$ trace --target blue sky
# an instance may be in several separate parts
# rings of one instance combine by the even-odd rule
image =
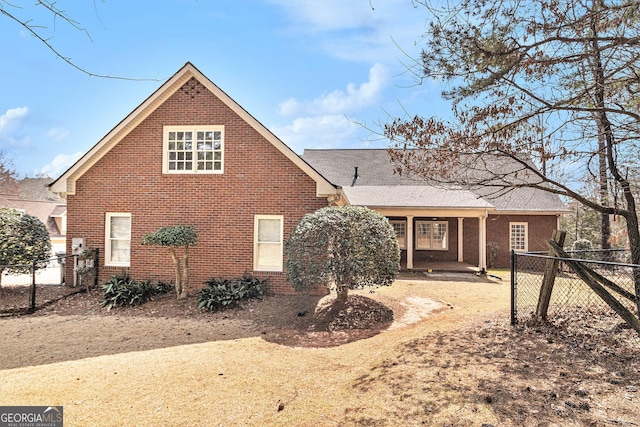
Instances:
[[[0,2],[0,7],[22,19],[32,19],[52,45],[79,66],[93,73],[130,78],[136,80],[109,79],[87,76],[68,65],[16,23],[0,15],[0,49],[3,53],[3,65],[0,69],[0,150],[11,159],[19,175],[46,174],[55,178],[59,175],[189,60],[217,85],[299,154],[305,148],[347,148],[386,147],[388,143],[370,130],[396,116],[446,114],[449,106],[440,100],[440,88],[431,81],[417,85],[413,75],[406,69],[419,52],[419,39],[424,32],[426,12],[408,0],[178,0],[153,1],[97,0],[91,1],[61,0],[54,3],[88,31],[90,37],[28,2],[21,10]]]

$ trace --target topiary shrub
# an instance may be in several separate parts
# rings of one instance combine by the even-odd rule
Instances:
[[[207,286],[198,292],[199,299],[198,308],[203,308],[212,311],[237,306],[239,301],[250,299],[261,299],[263,296],[268,283],[268,279],[261,280],[246,272],[242,277],[234,279],[218,279],[214,278],[210,279],[205,282]]]
[[[114,307],[134,306],[143,304],[149,301],[156,295],[169,292],[174,286],[170,283],[166,283],[162,282],[154,283],[149,280],[140,282],[133,280],[126,273],[116,276],[112,276],[109,281],[104,283],[102,287],[104,294],[103,306],[109,310]]]
[[[328,206],[310,214],[306,214],[293,230],[285,245],[287,279],[294,289],[300,292],[325,287],[335,287],[337,296],[333,304],[337,309],[346,306],[349,289],[391,285],[400,267],[400,251],[395,231],[387,219],[379,213],[367,207],[350,206]]]
[[[190,247],[196,244],[198,240],[198,234],[192,226],[182,225],[161,227],[153,233],[147,234],[142,237],[141,244],[168,247],[171,256],[173,261],[176,276],[175,287],[178,300],[186,298],[188,294],[187,290],[189,282],[189,253]]]

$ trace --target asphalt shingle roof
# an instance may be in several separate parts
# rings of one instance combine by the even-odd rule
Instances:
[[[27,213],[40,219],[47,228],[51,237],[63,237],[53,217],[53,212],[58,212],[58,216],[66,211],[66,205],[59,202],[52,201],[29,200],[25,200],[13,195],[4,195],[0,194],[0,207],[4,207],[17,209],[25,211]]]
[[[302,158],[334,185],[341,186],[350,203],[356,205],[387,207],[448,208],[494,208],[498,211],[563,212],[568,210],[557,195],[539,189],[524,187],[511,189],[507,191],[497,187],[483,186],[466,189],[452,186],[447,187],[431,185],[421,178],[404,174],[400,175],[394,172],[395,168],[386,149],[312,149],[304,151]],[[499,165],[501,171],[508,166],[502,158]],[[526,176],[517,178],[526,181]],[[357,179],[354,179],[357,166]]]

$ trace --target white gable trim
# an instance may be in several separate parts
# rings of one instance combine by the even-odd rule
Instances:
[[[203,74],[192,64],[188,62],[175,74],[139,106],[134,110],[56,180],[50,186],[52,192],[69,196],[75,194],[76,181],[127,135],[190,79],[194,77],[225,104],[251,126],[261,135],[312,179],[316,182],[316,195],[320,197],[337,194],[337,188],[328,181],[271,132]]]

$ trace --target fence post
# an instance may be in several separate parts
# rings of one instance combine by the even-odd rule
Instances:
[[[510,252],[511,264],[510,262],[511,268],[511,326],[515,325],[517,322],[516,291],[517,281],[516,273],[517,275],[517,257],[515,251],[512,249]]]
[[[36,307],[36,262],[32,261],[31,269],[32,277],[31,299],[30,304],[30,310],[31,312],[35,311]]]
[[[543,279],[536,311],[536,318],[545,320],[547,319],[548,309],[553,288],[557,272],[559,261],[555,255],[551,248],[549,250],[549,257],[554,257],[547,259]],[[564,231],[554,230],[552,237],[552,241],[557,244],[562,248],[564,245],[566,234]]]
[[[99,257],[98,248],[94,248],[94,254],[93,265],[94,271],[93,275],[94,281],[94,288],[98,288],[98,265]]]

